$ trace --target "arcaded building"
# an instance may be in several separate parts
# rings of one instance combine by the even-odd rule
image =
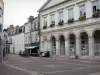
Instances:
[[[47,0],[47,1],[39,10],[40,18],[41,36],[41,51],[50,51],[52,57],[53,56],[63,57],[70,58],[75,58],[77,56],[81,59],[96,59],[100,58],[100,0]]]

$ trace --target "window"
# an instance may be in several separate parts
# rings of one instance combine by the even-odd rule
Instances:
[[[28,36],[28,41],[30,44],[30,36]]]
[[[31,29],[31,28],[29,25],[29,33]]]
[[[52,23],[55,24],[55,15],[53,15],[55,14],[51,15],[51,25]]]
[[[36,29],[36,23],[34,23],[34,29]]]
[[[26,44],[27,42],[27,36],[26,38]]]
[[[59,21],[62,21],[63,19],[63,12],[59,12]]]
[[[80,6],[80,16],[86,16],[85,7],[85,5],[81,5],[83,6]]]
[[[69,9],[68,12],[68,19],[73,19],[73,8],[71,9]]]
[[[92,2],[93,12],[94,13],[100,11],[99,4],[99,0],[96,0]]]
[[[47,26],[47,17],[44,17],[44,26]]]
[[[38,29],[38,22],[36,22],[36,29]]]

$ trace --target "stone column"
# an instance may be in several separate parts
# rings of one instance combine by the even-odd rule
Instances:
[[[52,55],[51,50],[51,44],[49,40],[47,42],[47,51],[51,52],[50,53],[50,55]]]
[[[81,50],[80,39],[78,38],[76,38],[76,56],[77,54],[79,58],[81,55]]]
[[[43,51],[43,41],[41,41],[40,44],[40,51]]]
[[[92,44],[94,44],[93,39],[93,37],[89,37],[89,57],[92,58],[94,57],[94,53],[93,49],[94,45]]]
[[[60,44],[59,40],[56,40],[56,55],[59,56],[60,54]]]
[[[69,55],[69,40],[67,39],[65,39],[65,54],[67,57],[68,59]]]

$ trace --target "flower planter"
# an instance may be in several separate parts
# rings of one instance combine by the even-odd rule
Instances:
[[[74,19],[70,19],[69,18],[68,23],[73,23],[74,21]]]
[[[58,25],[61,26],[65,23],[64,22],[63,20],[59,22]]]
[[[51,24],[50,27],[54,27],[55,25],[56,24]]]
[[[52,21],[50,27],[54,27],[55,25],[55,21]]]
[[[47,27],[48,26],[43,26],[43,29],[46,29]]]
[[[97,18],[100,17],[100,12],[97,12],[92,15],[93,18]]]
[[[80,16],[79,19],[80,21],[85,20],[86,20],[86,16]]]

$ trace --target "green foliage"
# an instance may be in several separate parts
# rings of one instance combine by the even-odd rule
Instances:
[[[83,18],[81,15],[79,19],[82,20]]]
[[[86,16],[80,16],[79,18],[80,22],[81,20],[85,20],[86,18]]]

